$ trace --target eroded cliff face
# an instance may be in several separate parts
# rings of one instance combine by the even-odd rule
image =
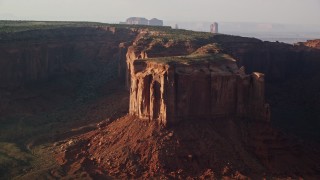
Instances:
[[[175,39],[175,37],[168,38],[166,33],[162,32],[145,30],[140,30],[132,45],[128,49],[126,56],[127,70],[126,77],[126,86],[129,90],[130,86],[132,73],[134,68],[134,64],[135,60],[140,59],[152,58],[163,57],[175,56],[188,55],[194,52],[199,48],[213,42],[212,36],[206,37],[200,37],[192,39],[188,39],[189,37],[185,39]],[[179,34],[174,35],[179,37]]]
[[[221,118],[244,118],[269,121],[270,115],[269,108],[264,99],[264,75],[260,73],[254,73],[250,75],[246,75],[243,70],[237,67],[235,60],[230,59],[226,59],[219,61],[210,61],[200,62],[196,64],[188,64],[177,62],[167,64],[160,61],[158,62],[153,61],[135,60],[131,75],[130,104],[130,114],[135,115],[142,119],[157,120],[163,125],[174,124],[189,119],[193,120]]]
[[[308,41],[304,43],[300,43],[298,44],[302,45],[313,48],[320,49],[320,39],[315,39],[317,40],[308,40]]]
[[[235,60],[216,63],[207,62],[198,64],[187,65],[187,64],[172,63],[168,64],[150,61],[143,61],[142,59],[152,58],[156,57],[161,62],[161,57],[164,57],[190,54],[195,52],[202,54],[214,54],[226,51],[216,45],[215,43],[213,47],[205,43],[218,41],[216,37],[204,41],[200,39],[190,41],[182,43],[158,42],[140,45],[147,42],[140,40],[146,36],[147,32],[143,32],[138,36],[133,45],[129,47],[127,54],[127,64],[128,68],[127,79],[127,87],[130,87],[130,104],[129,113],[143,119],[156,120],[165,125],[172,123],[173,124],[188,119],[211,119],[219,117],[223,117],[228,118],[232,117],[256,119],[269,121],[270,117],[270,113],[269,106],[265,104],[264,93],[264,75],[259,73],[253,73],[250,75],[246,75],[243,68],[239,69]],[[171,51],[172,47],[176,51]],[[253,39],[253,41],[261,41]]]
[[[133,40],[137,33],[132,29],[108,27],[81,27],[79,28],[62,28],[43,30],[35,30],[5,34],[1,34],[0,45],[0,87],[17,87],[29,82],[45,81],[52,77],[70,74],[71,73],[88,73],[95,72],[106,66],[114,66],[115,72],[118,67],[124,67],[118,61],[121,57],[125,63],[126,46],[126,42],[130,43]],[[119,68],[119,75],[124,74],[123,69]]]
[[[320,52],[319,50],[305,46],[292,45],[278,42],[265,42],[254,38],[250,38],[222,35],[220,36],[215,36],[214,41],[220,44],[225,53],[229,54],[236,58],[238,66],[244,66],[247,73],[258,72],[265,73],[267,82],[282,82],[297,78],[311,78],[316,74],[318,75],[319,60]]]
[[[255,39],[240,37],[223,36],[215,36],[215,41],[221,45],[225,52],[237,59],[237,63],[239,67],[244,66],[246,70],[246,73],[261,72],[265,74],[266,90],[266,98],[272,109],[272,123],[285,131],[299,136],[304,138],[308,138],[319,141],[320,135],[318,132],[319,126],[319,121],[320,95],[319,97],[320,86],[319,82],[320,78],[320,50],[315,48],[317,40],[293,45],[275,42],[265,42]]]

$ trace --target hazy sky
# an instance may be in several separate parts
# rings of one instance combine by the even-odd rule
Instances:
[[[134,16],[142,16],[148,18],[156,17],[168,21],[196,21],[241,22],[264,22],[298,24],[311,24],[320,25],[320,0],[0,0],[0,19],[22,19],[45,20],[79,20],[94,21],[113,22],[124,21],[127,17]]]

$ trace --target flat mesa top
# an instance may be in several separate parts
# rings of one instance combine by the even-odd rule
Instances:
[[[189,64],[210,63],[233,63],[236,61],[230,55],[221,53],[216,53],[218,54],[193,54],[185,56],[177,56],[165,57],[155,58],[141,59],[141,61],[154,62],[164,64],[170,64],[168,65],[175,64],[184,64],[188,65]]]
[[[166,26],[148,26],[138,25],[116,24],[111,24],[98,22],[80,21],[12,21],[0,20],[0,33],[2,32],[9,33],[20,32],[32,30],[44,30],[48,29],[65,28],[70,28],[91,27],[104,27],[125,28],[140,28],[142,29],[147,28],[157,30],[167,31],[171,30],[171,28]]]

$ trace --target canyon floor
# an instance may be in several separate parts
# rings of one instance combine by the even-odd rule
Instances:
[[[54,151],[67,175],[78,178],[80,172],[82,177],[87,177],[95,179],[112,177],[134,179],[148,179],[152,178],[169,179],[229,179],[253,179],[274,178],[287,179],[294,178],[316,179],[320,177],[318,173],[319,151],[317,147],[297,141],[274,129],[267,124],[233,119],[217,119],[213,121],[200,120],[196,122],[187,122],[168,128],[161,127],[155,122],[143,121],[133,116],[125,116],[104,127],[86,134],[61,142]]]
[[[38,89],[36,93],[25,89],[24,92],[35,93],[30,102],[34,101],[41,106],[31,106],[37,109],[30,109],[26,106],[20,107],[13,104],[20,113],[14,117],[18,120],[5,123],[1,130],[1,159],[0,163],[2,178],[35,179],[111,179],[116,178],[147,179],[151,178],[170,179],[175,178],[184,179],[189,178],[212,179],[247,179],[276,178],[285,179],[292,178],[319,179],[319,147],[286,134],[272,127],[267,123],[233,119],[217,119],[213,121],[202,120],[186,122],[170,127],[164,127],[153,121],[140,120],[136,117],[127,115],[129,98],[127,90],[116,81],[111,81],[107,85],[94,88],[95,95],[79,102],[80,97],[86,96],[85,90],[68,100],[69,95],[67,90],[82,87],[78,84],[73,87],[64,87],[58,91],[47,83],[44,89]],[[47,92],[52,89],[55,101],[48,101],[41,92]],[[66,108],[66,101],[70,101],[70,108]],[[47,106],[41,105],[41,99]],[[76,107],[72,102],[80,103]],[[23,122],[21,118],[29,120]],[[35,121],[41,117],[41,121]],[[49,107],[48,102],[52,102]]]
[[[4,107],[1,116],[0,138],[1,143],[0,150],[0,179],[13,178],[13,177],[24,178],[25,176],[35,178],[43,178],[50,177],[50,169],[60,168],[50,150],[54,142],[87,132],[96,129],[96,124],[102,121],[109,120],[111,121],[127,113],[129,98],[127,91],[116,81],[109,81],[107,85],[103,86],[91,85],[92,81],[81,77],[71,77],[68,79],[57,79],[34,86],[27,87],[23,89],[9,90],[3,90],[2,95],[5,94],[2,104]]]

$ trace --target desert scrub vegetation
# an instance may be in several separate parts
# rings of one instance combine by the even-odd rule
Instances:
[[[176,42],[174,43],[193,41],[202,41],[209,42],[212,37],[214,37],[214,34],[209,33],[205,32],[200,32],[185,30],[179,30],[168,28],[162,27],[164,28],[148,28],[149,31],[144,38],[139,39],[144,42],[148,41],[154,43],[159,43],[164,44],[170,42]]]
[[[139,29],[143,28],[143,29],[148,27],[146,26],[132,25],[114,24],[110,24],[97,22],[73,21],[10,21],[0,20],[0,33],[11,33],[24,31],[33,30],[50,29],[68,27],[95,27],[106,26],[120,28],[139,28]]]
[[[213,36],[213,34],[205,32],[199,32],[187,30],[177,29],[173,29],[168,26],[153,26],[137,25],[115,24],[111,24],[96,22],[89,22],[57,21],[8,21],[0,20],[0,33],[8,33],[25,31],[32,30],[51,29],[55,28],[70,27],[93,27],[106,26],[120,28],[143,29],[149,32],[149,38],[158,39],[162,39],[166,41],[171,40],[192,40],[202,38],[200,39],[205,39],[209,38]]]
[[[28,167],[33,159],[33,156],[29,153],[26,152],[19,147],[15,144],[14,143],[0,142],[0,179],[6,179],[13,176],[15,174],[19,174],[22,172],[24,168]]]
[[[87,22],[59,21],[6,21],[0,20],[0,33],[12,33],[25,31],[36,30],[45,30],[49,29],[66,28],[71,28],[92,27],[106,27],[125,28],[142,28],[145,26],[139,26],[135,25],[133,26],[117,24],[111,24],[96,22]]]
[[[193,54],[185,56],[174,56],[168,57],[154,58],[144,59],[139,61],[147,61],[160,63],[165,64],[175,64],[179,63],[188,64],[194,64],[206,62],[215,62],[230,61],[234,61],[234,59],[230,56],[226,54],[218,53],[220,54]]]
[[[77,22],[57,21],[0,21],[0,33],[11,33],[24,31],[33,30],[49,29],[65,27],[82,27],[99,26],[104,25],[103,23],[93,22]]]
[[[110,24],[95,22],[78,22],[56,21],[0,21],[0,42],[12,42],[16,40],[28,40],[30,39],[40,41],[46,41],[56,37],[61,37],[71,40],[78,37],[78,35],[89,35],[99,33],[101,33],[100,28],[113,27],[117,29],[137,31],[142,31],[147,32],[135,43],[146,50],[150,47],[159,49],[163,49],[171,46],[175,44],[196,44],[200,46],[210,43],[215,35],[207,32],[200,32],[178,29],[173,29],[167,26],[150,26],[136,25],[114,24]]]

